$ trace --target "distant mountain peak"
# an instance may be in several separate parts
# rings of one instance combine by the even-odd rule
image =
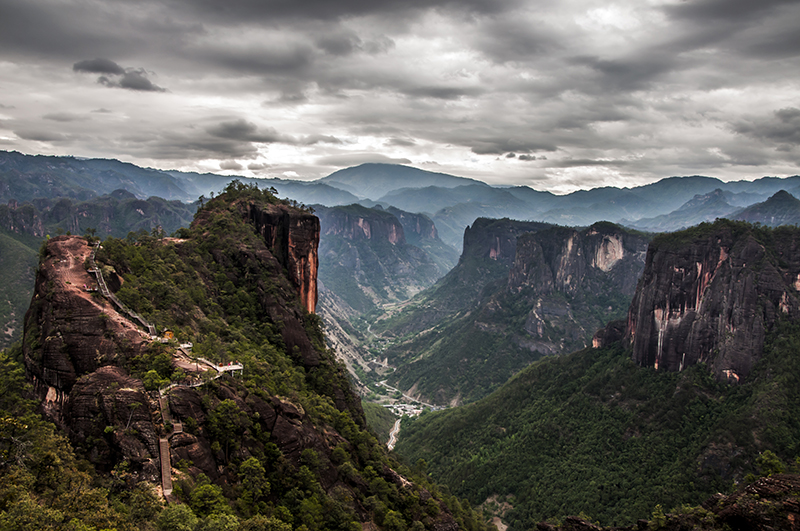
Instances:
[[[368,199],[377,200],[389,193],[404,188],[420,188],[434,186],[445,188],[452,188],[463,185],[472,184],[489,185],[477,180],[429,171],[409,166],[383,163],[366,163],[361,165],[339,170],[314,182],[327,184]]]

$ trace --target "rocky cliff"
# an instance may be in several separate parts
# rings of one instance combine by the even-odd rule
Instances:
[[[319,265],[318,249],[320,238],[320,223],[318,217],[306,212],[302,212],[284,205],[258,205],[250,203],[241,203],[240,209],[259,234],[261,234],[272,254],[287,271],[290,281],[294,284],[306,310],[313,313],[315,311],[318,298],[317,287],[317,273]]]
[[[133,381],[119,368],[141,354],[149,340],[148,336],[122,315],[105,299],[85,288],[97,286],[94,277],[88,273],[86,265],[92,250],[84,238],[76,236],[61,236],[49,240],[37,273],[33,299],[26,315],[23,350],[27,375],[42,403],[43,410],[56,424],[69,432],[77,443],[99,434],[106,425],[131,424],[139,428],[136,434],[120,432],[116,437],[99,437],[90,457],[96,465],[110,468],[122,455],[135,461],[149,475],[154,475],[157,441],[147,405],[127,416],[132,404],[148,405],[141,381]]]
[[[439,239],[438,231],[433,221],[427,216],[423,214],[407,212],[394,207],[390,207],[386,210],[396,217],[400,222],[409,241],[417,242],[423,240],[435,240]]]
[[[524,235],[518,239],[515,259],[508,278],[508,289],[529,303],[530,309],[524,327],[530,336],[528,343],[530,348],[549,354],[561,353],[586,346],[590,334],[624,310],[634,293],[637,280],[644,266],[649,238],[609,223],[597,223],[586,229],[575,229],[560,227]]]
[[[638,277],[643,267],[648,240],[645,236],[636,234],[609,223],[597,223],[586,229],[557,228],[524,235],[517,240],[514,263],[509,274],[508,286],[510,290],[519,292],[526,288],[538,295],[546,295],[558,291],[572,295],[583,289],[591,289],[591,284],[604,283],[610,289],[629,296],[633,295]]]
[[[315,291],[302,287],[315,278],[317,219],[261,191],[235,182],[201,209],[191,227],[180,231],[180,238],[161,238],[151,235],[105,240],[95,259],[118,299],[171,333],[154,339],[91,290],[94,284],[86,269],[91,249],[83,237],[65,236],[49,240],[40,269],[34,298],[27,316],[23,352],[27,375],[44,413],[65,431],[78,454],[87,458],[99,473],[113,475],[115,490],[132,488],[142,481],[163,485],[168,500],[177,498],[203,518],[210,514],[236,515],[235,521],[256,516],[280,528],[351,529],[357,524],[370,529],[408,527],[453,531],[459,528],[483,528],[472,511],[445,501],[427,481],[413,482],[366,428],[360,403],[350,387],[344,370],[325,347],[318,318],[306,307]],[[214,497],[213,509],[199,501],[201,493]]]
[[[436,403],[459,404],[480,398],[509,378],[512,374],[545,355],[563,354],[588,346],[596,330],[610,321],[624,317],[644,263],[648,238],[610,223],[598,223],[586,229],[575,229],[530,222],[480,219],[465,232],[463,253],[458,265],[442,280],[391,321],[389,331],[410,337],[392,345],[385,351],[388,358],[398,369],[388,377],[390,382],[408,392],[416,393]],[[380,323],[372,329],[380,330]]]
[[[407,241],[403,223],[393,214],[379,207],[368,208],[355,204],[347,206],[329,208],[316,206],[322,229],[320,244],[320,253],[324,258],[320,271],[320,278],[324,286],[357,312],[362,313],[382,304],[403,301],[432,284],[448,271],[433,254],[436,247],[411,244]],[[422,218],[419,218],[420,230],[426,231]],[[415,233],[414,239],[420,242],[422,238]],[[435,232],[435,228],[428,227],[427,231]],[[428,240],[432,245],[437,240]]]
[[[765,334],[782,317],[794,320],[800,316],[800,229],[785,227],[772,230],[752,226],[745,223],[721,220],[713,224],[704,224],[689,230],[655,238],[648,250],[645,268],[629,310],[625,336],[632,346],[634,360],[641,365],[674,371],[699,363],[706,363],[718,378],[736,381],[748,375],[762,353]]]
[[[324,235],[336,235],[352,241],[365,240],[385,241],[392,245],[405,244],[406,242],[403,226],[395,216],[378,208],[371,209],[355,204],[344,207],[323,208],[318,211],[324,227]]]
[[[539,231],[552,225],[535,222],[523,222],[504,219],[477,218],[470,227],[465,228],[463,239],[463,248],[461,260],[472,258],[488,258],[494,261],[510,265],[513,261],[516,254],[517,239],[521,234]]]

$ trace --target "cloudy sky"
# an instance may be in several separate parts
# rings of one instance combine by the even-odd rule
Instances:
[[[0,149],[18,152],[116,158],[145,166],[257,176],[313,179],[361,162],[394,162],[481,179],[494,184],[526,184],[538,189],[562,191],[606,185],[637,185],[673,175],[711,175],[727,180],[800,174],[800,2],[794,0],[209,0],[0,0]]]

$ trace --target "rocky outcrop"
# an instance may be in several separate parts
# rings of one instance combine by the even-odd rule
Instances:
[[[438,231],[433,221],[427,216],[423,214],[406,212],[394,207],[389,207],[387,211],[396,217],[402,225],[406,236],[408,240],[413,243],[422,240],[439,240]]]
[[[800,230],[795,228],[761,229],[742,223],[721,220],[713,224],[704,224],[684,232],[656,237],[648,250],[645,268],[628,313],[626,336],[633,349],[633,358],[640,365],[675,371],[700,362],[707,363],[718,378],[735,381],[749,374],[755,362],[761,357],[765,334],[782,315],[792,320],[800,317]]]
[[[519,292],[526,288],[538,295],[545,295],[557,291],[573,296],[579,291],[605,289],[632,296],[634,292],[638,276],[643,268],[648,239],[609,223],[599,223],[582,230],[560,227],[521,236],[517,241],[514,263],[509,274],[508,286],[511,291]]]
[[[294,285],[306,310],[311,313],[315,311],[318,298],[317,287],[317,274],[319,263],[318,250],[320,235],[320,223],[318,218],[310,213],[303,212],[285,205],[259,205],[252,203],[243,203],[239,205],[245,216],[262,236],[271,252],[282,266],[287,270],[289,278]]]
[[[140,381],[130,378],[119,366],[125,365],[127,360],[142,353],[146,339],[145,333],[119,314],[105,299],[85,290],[95,284],[95,279],[87,272],[85,264],[92,251],[84,238],[76,236],[61,236],[47,241],[44,257],[39,266],[32,302],[26,316],[23,350],[26,371],[46,415],[69,434],[74,444],[81,446],[91,440],[88,458],[99,468],[106,471],[124,459],[136,465],[143,478],[157,477],[157,439],[151,419],[149,400]]]
[[[75,444],[82,446],[90,439],[89,458],[98,468],[108,471],[124,459],[129,461],[137,469],[141,469],[149,480],[156,480],[159,476],[157,459],[158,451],[158,437],[152,420],[150,400],[140,380],[131,378],[119,367],[105,366],[78,379],[70,394],[64,415],[64,421]]]
[[[322,208],[318,211],[323,228],[323,235],[336,235],[348,240],[374,240],[385,241],[392,245],[402,245],[406,243],[406,239],[403,226],[395,216],[378,208],[370,209],[356,204],[344,207]]]
[[[535,232],[552,226],[551,225],[537,222],[525,222],[506,219],[499,219],[477,218],[472,225],[466,228],[464,232],[462,257],[460,261],[470,258],[488,258],[494,261],[511,265],[516,255],[517,238],[521,235],[530,232]]]
[[[319,216],[322,229],[320,251],[323,261],[320,271],[320,278],[325,287],[358,313],[366,312],[378,305],[406,300],[421,290],[429,286],[446,273],[448,269],[437,261],[435,243],[443,246],[439,240],[422,239],[414,232],[415,245],[407,241],[404,226],[395,215],[379,207],[368,208],[356,204],[330,208],[318,207],[316,211]],[[422,232],[436,229],[424,229],[423,217],[419,221]]]
[[[45,232],[41,217],[39,216],[35,207],[30,203],[19,204],[17,200],[10,200],[7,205],[0,205],[0,226],[10,232],[21,234],[28,234],[40,238],[44,237]]]
[[[142,332],[124,318],[104,299],[86,291],[86,286],[95,286],[95,279],[86,271],[85,262],[92,252],[84,238],[76,236],[61,236],[49,240],[45,249],[45,256],[39,266],[32,303],[26,315],[23,351],[28,374],[41,398],[47,396],[54,418],[61,418],[61,406],[80,377],[91,373],[103,366],[117,364],[140,353],[145,339]]]
[[[525,329],[530,336],[526,344],[530,348],[549,354],[563,353],[564,348],[580,348],[586,345],[589,333],[624,311],[635,290],[636,281],[643,268],[648,239],[610,223],[599,223],[585,229],[557,227],[518,237],[515,260],[508,277],[508,291],[528,300],[531,307],[525,322]],[[615,335],[610,332],[592,340],[592,344],[601,344]],[[598,320],[597,315],[606,316]]]

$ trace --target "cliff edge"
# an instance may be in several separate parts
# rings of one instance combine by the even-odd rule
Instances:
[[[625,337],[633,349],[633,359],[639,364],[676,372],[697,363],[707,363],[717,378],[735,381],[748,375],[762,353],[765,334],[782,317],[794,320],[800,317],[800,232],[795,226],[769,229],[738,222],[720,220],[712,224],[702,224],[686,231],[655,237],[648,250],[645,267],[628,313]]]

